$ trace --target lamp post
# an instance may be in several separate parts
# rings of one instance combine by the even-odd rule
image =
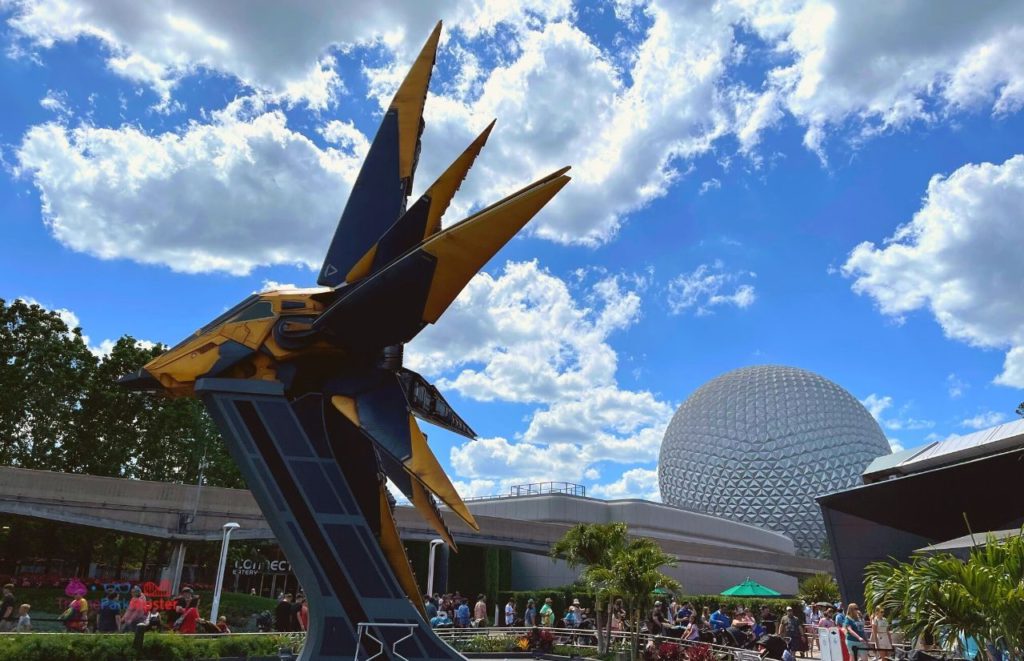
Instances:
[[[433,595],[433,588],[435,569],[435,557],[437,547],[445,543],[442,539],[432,539],[429,544],[428,572],[427,577],[427,595]]]
[[[214,589],[213,601],[211,610],[210,621],[216,624],[221,594],[223,579],[226,566],[228,545],[231,532],[240,527],[240,523],[232,522],[224,524],[223,529],[222,545],[218,567],[218,571]]]

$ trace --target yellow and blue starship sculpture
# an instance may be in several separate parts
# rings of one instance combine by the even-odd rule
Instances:
[[[448,543],[454,544],[433,496],[471,526],[477,525],[430,449],[417,418],[472,438],[475,434],[423,376],[402,367],[402,348],[429,323],[435,323],[477,271],[569,181],[566,167],[443,230],[440,220],[493,128],[489,126],[411,206],[407,206],[419,154],[423,109],[442,25],[437,24],[387,110],[340,219],[318,279],[319,288],[265,292],[246,299],[137,372],[121,379],[126,386],[201,398],[221,430],[230,451],[306,591],[312,615],[303,659],[337,659],[382,654],[413,659],[462,658],[434,635],[423,618],[421,597],[396,528],[385,478],[389,478]]]

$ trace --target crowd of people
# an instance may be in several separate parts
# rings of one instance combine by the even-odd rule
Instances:
[[[549,597],[544,599],[538,608],[536,599],[529,599],[520,606],[512,596],[508,599],[495,622],[490,622],[486,595],[479,594],[470,609],[471,598],[456,592],[452,593],[428,595],[424,596],[424,608],[428,621],[433,628],[458,628],[500,626],[552,627],[561,628],[594,628],[594,619],[590,609],[582,606],[578,598],[573,600],[560,617],[556,613],[553,599]]]
[[[690,602],[667,598],[655,602],[641,626],[643,633],[691,641],[706,640],[739,647],[752,647],[772,636],[783,640],[790,656],[794,658],[809,656],[817,645],[819,628],[841,627],[844,641],[852,656],[857,648],[876,648],[879,661],[888,661],[892,644],[889,622],[879,607],[870,619],[865,618],[857,604],[803,604],[801,608],[787,607],[779,618],[769,605],[762,606],[756,614],[752,608],[739,607],[731,608],[722,603],[714,612],[708,607],[697,608]],[[590,629],[596,626],[592,611],[575,598],[559,617],[551,597],[541,601],[531,598],[520,604],[511,596],[500,611],[497,623],[489,621],[487,597],[481,594],[475,599],[456,593],[425,595],[424,605],[428,621],[433,628],[455,628],[501,626]],[[629,619],[622,600],[615,600],[610,609],[611,631],[621,632],[629,630]]]

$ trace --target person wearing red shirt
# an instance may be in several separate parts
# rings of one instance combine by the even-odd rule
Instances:
[[[178,630],[181,634],[196,634],[196,627],[199,617],[198,607],[199,605],[199,598],[197,594],[186,608],[182,617],[182,622]]]

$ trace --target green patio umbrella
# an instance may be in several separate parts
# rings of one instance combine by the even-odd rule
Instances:
[[[740,584],[729,588],[719,594],[724,596],[747,597],[776,597],[781,596],[781,593],[760,584],[748,578],[747,580]]]

